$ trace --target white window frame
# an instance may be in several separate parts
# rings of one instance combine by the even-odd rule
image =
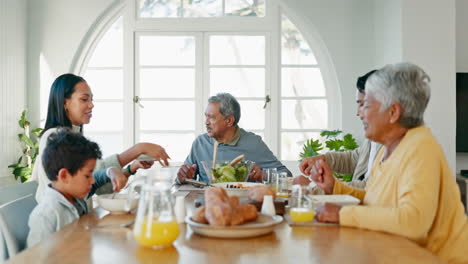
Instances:
[[[280,158],[281,134],[281,98],[280,88],[281,82],[281,14],[285,14],[295,25],[308,25],[307,31],[301,30],[302,34],[312,49],[317,60],[317,66],[321,71],[326,91],[326,98],[328,102],[328,128],[340,128],[342,123],[341,114],[341,95],[337,75],[327,49],[320,37],[319,33],[306,17],[295,16],[286,0],[266,0],[266,17],[232,17],[200,18],[139,18],[136,14],[138,0],[118,1],[105,12],[92,27],[83,40],[73,60],[70,71],[78,74],[83,73],[89,59],[93,53],[95,47],[107,30],[119,16],[123,16],[124,44],[124,87],[133,87],[133,89],[124,89],[124,128],[135,128],[137,120],[135,116],[135,107],[139,106],[133,103],[133,98],[136,94],[135,47],[135,36],[137,32],[184,33],[204,32],[211,34],[246,34],[267,33],[271,41],[266,41],[266,60],[270,60],[266,65],[266,92],[272,99],[268,106],[270,110],[266,111],[265,126],[265,141],[273,152]],[[196,118],[196,133],[204,133],[203,120],[203,113],[207,103],[204,98],[208,98],[208,88],[209,82],[206,76],[199,76],[196,73],[197,87],[201,81],[202,92],[200,96],[196,95],[196,105],[201,105],[200,113]],[[135,129],[128,129],[124,139],[124,147],[129,147],[135,143]],[[205,61],[207,56],[203,56],[203,52],[196,52],[197,60],[202,57]],[[283,163],[290,168],[298,163],[287,161]],[[254,22],[256,27],[251,27]]]

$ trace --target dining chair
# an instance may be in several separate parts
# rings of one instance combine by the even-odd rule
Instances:
[[[28,195],[29,194],[33,194],[33,196],[35,196],[38,184],[36,181],[31,181],[29,182],[0,187],[0,206],[6,203],[17,199]]]
[[[27,195],[6,203],[0,206],[0,262],[5,260],[14,256],[24,249],[25,249],[29,230],[28,224],[29,216],[32,211],[37,204],[35,197],[32,193]]]

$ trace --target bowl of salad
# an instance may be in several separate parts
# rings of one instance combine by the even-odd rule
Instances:
[[[213,168],[213,160],[209,160],[205,161],[201,161],[202,166],[211,182],[209,183],[234,182],[246,182],[255,163],[253,161],[245,160],[241,160],[233,164],[232,161],[224,161],[220,160],[216,162],[214,169]]]

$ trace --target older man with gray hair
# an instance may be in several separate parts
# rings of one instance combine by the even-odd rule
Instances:
[[[249,180],[254,181],[261,181],[262,177],[262,168],[277,168],[278,172],[286,172],[288,176],[292,176],[291,172],[279,161],[259,136],[251,132],[248,132],[238,126],[241,114],[240,105],[236,99],[230,93],[220,93],[209,98],[207,107],[205,113],[205,122],[207,133],[198,136],[193,143],[191,150],[183,165],[179,170],[177,177],[178,183],[184,183],[185,179],[193,178],[198,175],[198,180],[205,182],[210,182],[204,169],[201,165],[201,161],[212,160],[215,143],[218,145],[218,160],[231,160],[242,154],[244,155],[246,160],[250,160],[256,162],[249,176]]]

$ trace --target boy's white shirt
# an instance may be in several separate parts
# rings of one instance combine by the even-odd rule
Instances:
[[[30,215],[28,225],[30,229],[27,240],[27,246],[28,248],[45,239],[53,233],[56,232],[68,224],[79,218],[79,214],[77,208],[71,203],[60,193],[48,185],[43,194],[41,203],[36,206]]]

